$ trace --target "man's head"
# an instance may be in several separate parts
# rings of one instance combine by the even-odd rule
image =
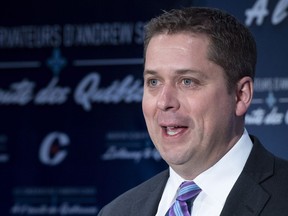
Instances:
[[[209,45],[208,58],[215,63],[224,69],[226,75],[228,91],[231,91],[239,79],[245,76],[249,76],[254,80],[255,72],[255,68],[257,57],[256,44],[252,35],[248,29],[236,19],[229,14],[217,9],[205,8],[194,8],[192,7],[179,10],[173,10],[166,12],[160,16],[151,20],[146,26],[145,30],[144,49],[144,57],[145,59],[147,47],[152,37],[159,34],[175,34],[181,32],[185,32],[207,36],[210,42]]]
[[[152,20],[147,26],[146,30],[145,51],[144,88],[142,107],[148,130],[152,140],[164,160],[180,175],[185,178],[193,178],[216,163],[240,138],[244,129],[244,116],[251,102],[253,93],[253,80],[256,54],[254,41],[249,32],[232,17],[216,10],[208,9],[192,9],[175,10]]]

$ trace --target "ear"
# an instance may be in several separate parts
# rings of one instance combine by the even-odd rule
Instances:
[[[236,115],[239,116],[244,116],[248,109],[251,103],[253,95],[253,81],[251,77],[245,76],[238,81],[236,89]]]

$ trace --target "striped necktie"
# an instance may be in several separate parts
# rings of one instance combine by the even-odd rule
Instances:
[[[177,195],[176,201],[174,203],[170,208],[167,213],[166,216],[190,216],[189,209],[191,206],[189,208],[187,202],[190,202],[192,205],[192,203],[197,196],[201,191],[201,189],[192,181],[186,181],[181,184],[179,189]]]

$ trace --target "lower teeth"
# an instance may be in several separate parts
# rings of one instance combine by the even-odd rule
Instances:
[[[167,133],[168,135],[173,136],[173,135],[177,134],[177,132],[169,131],[167,131]]]

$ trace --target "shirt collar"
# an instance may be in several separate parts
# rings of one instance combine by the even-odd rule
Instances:
[[[243,169],[251,151],[253,145],[251,140],[245,128],[243,134],[236,144],[213,166],[196,177],[194,181],[202,190],[209,197],[215,201],[224,205],[227,197]]]
[[[243,169],[251,151],[253,145],[251,140],[245,128],[243,134],[236,144],[214,165],[199,175],[193,181],[201,188],[203,193],[208,197],[221,205],[224,204],[228,195]],[[177,189],[180,185],[185,179],[181,178],[170,166],[170,176],[169,180],[172,186]]]

